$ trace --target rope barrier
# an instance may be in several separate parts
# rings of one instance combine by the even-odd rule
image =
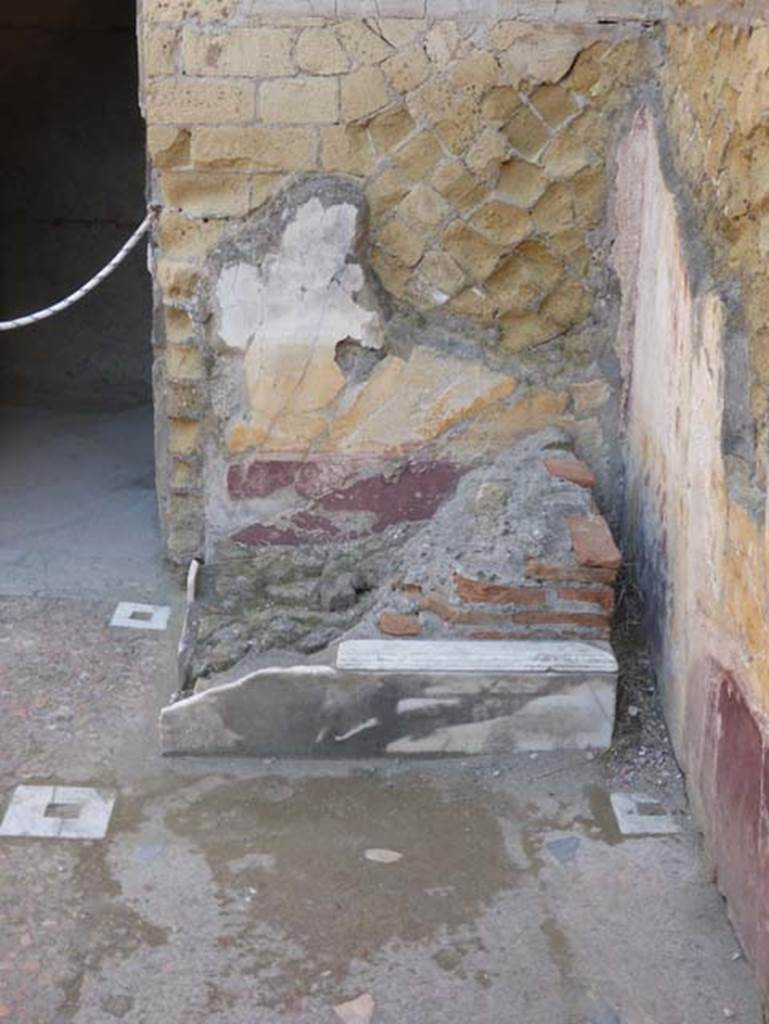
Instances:
[[[100,271],[80,288],[67,297],[45,309],[17,318],[6,321],[0,321],[0,331],[7,331],[33,324],[48,318],[70,307],[92,291],[108,276],[117,268],[135,247],[148,229],[155,212],[154,208],[150,210],[143,221],[110,262]]]

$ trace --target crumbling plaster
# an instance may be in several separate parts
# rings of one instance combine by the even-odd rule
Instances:
[[[769,777],[766,747],[769,540],[766,533],[768,331],[766,298],[769,54],[763,4],[656,0],[492,0],[470,5],[459,0],[144,0],[141,35],[152,196],[164,205],[154,247],[161,476],[169,552],[179,561],[203,551],[210,560],[201,585],[207,610],[196,672],[229,668],[253,638],[310,654],[381,610],[378,596],[386,571],[469,473],[487,471],[500,452],[545,426],[562,428],[596,470],[599,500],[617,522],[623,508],[627,547],[643,596],[672,731],[740,936],[757,964],[769,966],[766,841],[769,825],[756,779]],[[335,245],[321,245],[336,273],[289,259],[292,237],[308,238],[312,216],[323,240],[325,222],[346,225]],[[221,309],[236,268],[252,296],[278,313],[266,318],[255,305],[246,326]],[[299,314],[287,301],[316,271],[325,279]],[[401,627],[414,608],[398,605],[388,623]]]
[[[141,36],[153,195],[163,204],[154,254],[161,494],[170,554],[178,560],[212,549],[224,528],[247,511],[227,498],[226,476],[251,453],[253,462],[318,456],[352,466],[422,451],[425,457],[464,463],[482,460],[516,437],[554,423],[566,428],[597,471],[600,495],[609,502],[617,477],[615,360],[610,342],[617,303],[607,266],[605,210],[613,140],[625,119],[633,91],[654,61],[654,48],[638,21],[552,25],[495,21],[485,12],[456,20],[382,15],[376,19],[278,16],[243,5],[181,5],[156,2],[144,4]],[[369,313],[373,334],[361,324],[331,325],[323,287],[303,296],[301,322],[270,307],[270,331],[298,335],[273,346],[259,330],[248,343],[245,374],[231,374],[238,348],[211,338],[211,317],[221,319],[221,303],[210,289],[220,254],[241,239],[277,231],[282,208],[301,192],[309,202],[312,190],[353,189],[359,220],[349,259],[362,269],[365,297],[359,297],[360,273],[352,269],[336,293]],[[301,258],[293,270],[270,242],[270,269],[260,266],[256,245],[237,274],[258,293],[269,275],[285,307],[300,286]],[[235,278],[231,267],[219,287]]]
[[[635,569],[676,752],[685,769],[695,810],[707,838],[733,920],[765,986],[769,948],[764,935],[767,898],[764,834],[767,824],[761,804],[744,803],[738,793],[760,789],[764,768],[769,688],[769,590],[769,542],[764,511],[755,506],[756,480],[730,452],[732,438],[725,426],[730,398],[726,369],[735,320],[703,258],[702,238],[690,237],[686,208],[668,187],[675,173],[669,149],[659,146],[653,115],[647,109],[639,114],[620,151],[616,211],[619,241],[615,257],[623,293],[622,330],[619,337],[627,383],[624,459],[627,470],[625,529],[628,556]]]

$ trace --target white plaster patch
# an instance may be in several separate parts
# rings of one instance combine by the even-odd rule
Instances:
[[[267,256],[259,266],[242,262],[222,268],[215,290],[216,331],[225,346],[245,353],[245,374],[251,422],[241,425],[246,434],[237,442],[242,446],[256,445],[281,427],[278,421],[283,414],[291,418],[290,429],[299,440],[314,436],[323,425],[318,413],[331,403],[344,384],[344,377],[335,360],[337,343],[348,338],[370,348],[382,347],[382,325],[378,314],[355,301],[365,282],[362,266],[349,260],[357,232],[358,210],[353,204],[345,202],[326,207],[315,197],[300,206],[286,227],[278,251]],[[302,425],[294,421],[297,416],[306,418]]]
[[[216,290],[216,297],[219,309],[218,333],[223,342],[230,348],[245,350],[263,319],[263,284],[262,275],[259,269],[248,264],[240,263],[223,269],[219,277]]]
[[[19,785],[15,790],[0,827],[0,837],[30,837],[90,840],[105,838],[115,800],[114,792],[94,788],[76,787]]]
[[[116,627],[161,631],[166,629],[170,616],[170,607],[127,602],[121,602],[117,606],[111,620],[110,625]]]
[[[683,829],[655,798],[641,794],[612,793],[610,799],[620,832],[624,835],[655,835],[678,834]]]

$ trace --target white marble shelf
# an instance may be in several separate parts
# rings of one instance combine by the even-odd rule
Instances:
[[[474,673],[485,672],[510,673],[584,673],[615,674],[618,670],[617,660],[608,645],[576,641],[557,641],[371,640],[349,640],[340,643],[337,654],[337,668],[347,670],[445,673],[450,672]]]

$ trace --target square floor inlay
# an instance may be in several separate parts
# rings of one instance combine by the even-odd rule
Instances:
[[[122,602],[117,605],[111,621],[111,626],[137,629],[156,630],[166,630],[170,615],[170,607],[128,602]]]
[[[0,837],[30,837],[76,839],[102,839],[106,834],[115,801],[114,793],[107,790],[83,787],[19,785],[15,790],[0,826]]]
[[[654,798],[640,794],[612,793],[610,799],[620,832],[624,835],[635,835],[676,834],[682,831],[681,827],[660,803]]]

